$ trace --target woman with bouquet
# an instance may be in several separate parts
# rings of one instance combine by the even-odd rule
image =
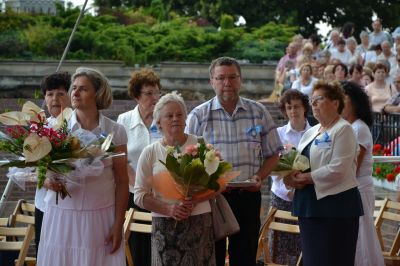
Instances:
[[[133,192],[135,181],[135,173],[139,157],[143,149],[148,145],[158,140],[161,136],[153,120],[153,110],[160,97],[160,92],[161,86],[159,76],[153,70],[147,69],[143,69],[138,71],[133,72],[128,87],[128,95],[138,103],[134,109],[119,115],[117,122],[123,125],[127,133],[128,139],[127,147],[128,151],[127,155],[129,163],[128,169],[129,183],[129,197],[128,208],[134,208],[143,211],[147,211],[134,204],[134,196]],[[136,232],[132,232],[129,242],[134,264],[141,266],[151,266],[151,240],[148,234]]]
[[[37,265],[46,266],[60,265],[58,266],[126,265],[124,250],[121,246],[122,240],[124,219],[128,198],[128,187],[127,164],[126,155],[101,160],[101,166],[97,165],[98,176],[76,176],[76,171],[69,173],[66,185],[71,196],[61,200],[56,205],[56,193],[49,190],[46,196],[47,208],[44,216]],[[123,126],[103,116],[99,111],[108,108],[112,101],[112,94],[110,86],[103,74],[96,70],[88,68],[78,68],[72,78],[72,84],[70,91],[72,106],[76,108],[67,124],[73,135],[77,136],[83,144],[88,138],[99,139],[103,133],[114,135],[113,142],[116,152],[126,152],[127,137]]]
[[[356,172],[356,164],[358,148],[356,137],[350,124],[339,116],[344,107],[344,96],[339,83],[328,83],[324,81],[319,81],[314,86],[310,102],[314,116],[319,122],[305,133],[301,139],[297,149],[301,154],[309,158],[310,166],[309,171],[302,172],[296,171],[284,178],[285,184],[295,188],[292,211],[293,215],[298,217],[300,230],[303,260],[303,266],[332,265],[354,265],[355,256],[358,233],[359,218],[363,213],[361,198],[357,187]]]
[[[375,199],[374,192],[374,188],[372,176],[373,156],[372,152],[373,148],[373,139],[369,128],[372,126],[373,120],[371,106],[368,96],[359,85],[353,82],[342,82],[345,95],[345,106],[342,113],[342,117],[348,121],[352,126],[356,135],[357,141],[359,145],[360,151],[357,157],[357,175],[358,187],[362,199],[364,214],[360,219],[357,245],[355,261],[354,265],[365,266],[384,266],[384,261],[380,244],[377,235],[373,216]]]
[[[141,153],[137,167],[134,194],[135,203],[141,207],[151,211],[153,216],[152,225],[152,265],[166,265],[170,266],[179,265],[197,266],[198,265],[211,266],[215,265],[215,253],[212,222],[210,205],[208,199],[216,195],[214,193],[201,200],[192,199],[174,200],[165,197],[154,188],[152,177],[167,170],[162,162],[166,161],[168,146],[177,147],[182,151],[198,143],[198,137],[184,133],[185,123],[187,112],[183,99],[178,93],[174,92],[163,96],[155,106],[153,116],[156,123],[163,136],[161,140],[147,146]]]
[[[288,90],[281,96],[279,108],[284,115],[289,120],[287,124],[281,127],[277,128],[278,133],[283,144],[286,150],[296,148],[302,136],[310,127],[306,117],[310,107],[308,101],[308,96],[296,90]],[[272,243],[270,246],[270,250],[272,259],[275,263],[292,265],[296,264],[297,259],[301,251],[300,241],[300,237],[292,234],[273,232]],[[275,176],[271,176],[273,181],[271,188],[271,206],[275,207],[280,210],[290,211],[291,210],[294,191],[286,187],[282,179]]]

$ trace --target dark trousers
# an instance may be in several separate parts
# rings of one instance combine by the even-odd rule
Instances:
[[[132,232],[128,241],[130,250],[133,258],[134,266],[151,266],[151,235],[149,234],[134,232]],[[141,208],[134,203],[134,193],[129,193],[129,198],[128,209],[133,208],[140,211],[149,212],[146,210]]]
[[[41,230],[43,218],[44,213],[40,210],[35,207],[35,239],[36,249],[36,253],[37,255],[38,251],[40,239]]]
[[[251,192],[239,190],[233,190],[223,194],[230,206],[240,226],[240,232],[229,237],[229,245],[228,249],[230,266],[256,266],[256,254],[257,250],[260,225],[260,218],[261,196],[261,192]],[[216,261],[217,266],[225,266],[226,243],[226,239],[217,241],[215,245],[216,251]]]
[[[353,266],[355,257],[356,247],[358,235],[359,217],[349,218],[303,218],[299,217],[299,223],[301,235],[301,241],[303,260],[303,266],[339,266]]]

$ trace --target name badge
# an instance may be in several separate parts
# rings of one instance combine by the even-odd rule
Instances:
[[[321,142],[315,145],[319,148],[322,149],[327,149],[331,148],[332,144],[332,142],[328,141],[330,142]]]

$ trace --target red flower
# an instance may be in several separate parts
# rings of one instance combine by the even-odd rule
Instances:
[[[390,148],[386,148],[385,147],[384,152],[385,157],[386,155],[390,155],[391,153],[391,149]]]
[[[375,169],[375,173],[379,175],[381,172],[381,167],[380,169],[379,167]]]
[[[394,171],[394,173],[399,174],[400,172],[400,166],[397,166]]]
[[[375,144],[373,147],[373,152],[380,152],[382,148],[382,145],[380,144]]]
[[[389,182],[393,182],[395,179],[395,175],[392,173],[390,173],[386,175],[386,180]]]

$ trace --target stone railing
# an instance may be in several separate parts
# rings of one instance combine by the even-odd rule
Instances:
[[[182,93],[186,100],[202,100],[210,98],[214,93],[209,84],[208,64],[201,63],[169,62],[163,62],[157,66],[151,67],[160,75],[162,87],[166,91],[177,90]],[[55,71],[58,65],[58,61],[18,61],[0,60],[0,97],[5,98],[30,98],[39,87],[42,77]],[[131,73],[140,68],[130,67],[125,65],[119,61],[66,61],[62,67],[61,70],[73,73],[77,67],[82,66],[96,68],[105,74],[110,81],[116,99],[126,99],[127,86]],[[241,94],[249,98],[256,99],[265,98],[272,92],[275,67],[276,63],[273,62],[269,64],[244,64],[241,66],[243,79],[242,83]]]

